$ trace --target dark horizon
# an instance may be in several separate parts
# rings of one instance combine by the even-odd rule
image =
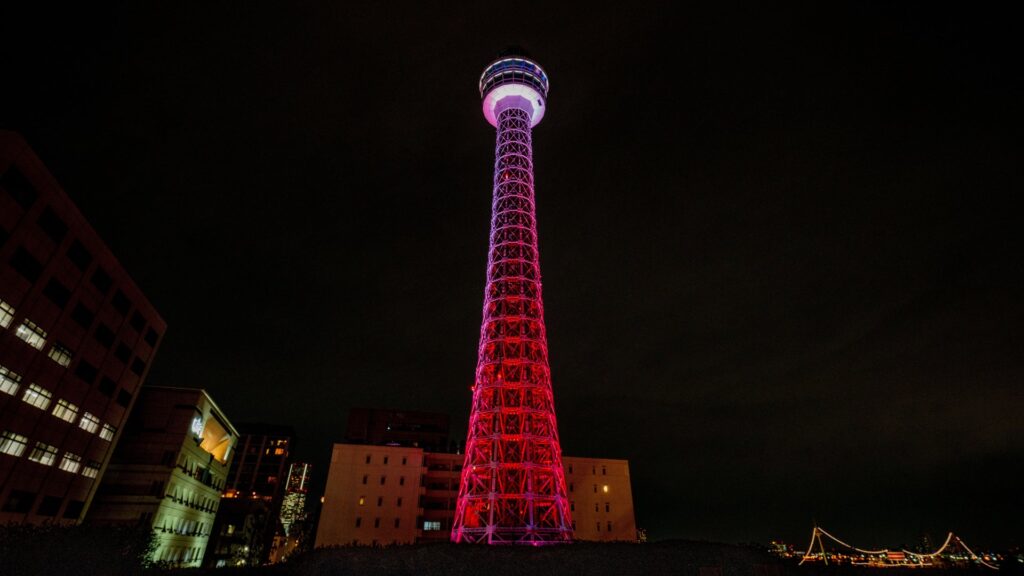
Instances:
[[[482,116],[476,84],[485,65],[508,45],[523,45],[551,76],[549,111],[534,133],[539,243],[553,387],[564,454],[629,459],[638,524],[652,537],[738,542],[782,539],[803,547],[815,522],[856,545],[914,545],[924,532],[939,541],[951,529],[974,548],[1018,546],[1024,541],[1020,479],[1024,474],[1024,354],[1020,217],[1013,200],[1022,188],[1021,85],[1011,14],[862,2],[794,9],[634,6],[628,12],[539,5],[516,18],[475,3],[450,11],[255,3],[240,8],[137,5],[16,8],[2,24],[6,67],[0,128],[20,131],[169,325],[147,383],[205,388],[232,421],[295,425],[299,458],[313,462],[321,485],[332,443],[343,435],[347,411],[359,406],[449,413],[456,441],[464,434],[480,329],[495,133]]]

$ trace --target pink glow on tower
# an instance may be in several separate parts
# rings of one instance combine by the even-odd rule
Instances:
[[[534,200],[531,129],[543,118],[548,88],[546,73],[535,63],[523,57],[507,57],[490,64],[479,80],[484,114],[497,131],[489,257],[480,342],[463,470],[451,538],[453,542],[542,544],[572,541],[572,528],[551,386],[541,292]]]

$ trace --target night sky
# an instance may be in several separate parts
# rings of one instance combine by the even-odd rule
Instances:
[[[629,458],[638,522],[653,537],[762,542],[779,537],[805,546],[814,521],[859,546],[916,544],[925,532],[938,541],[951,529],[975,546],[1001,546],[1024,541],[1024,315],[1021,213],[1012,201],[1024,190],[1019,18],[962,3],[957,10],[873,3],[777,8],[665,6],[480,2],[444,10],[341,2],[129,3],[7,10],[1,20],[0,126],[21,132],[170,325],[148,383],[206,388],[232,420],[294,424],[300,435],[298,454],[323,468],[353,406],[448,412],[462,440],[476,360],[487,252],[494,132],[481,115],[477,81],[484,66],[509,44],[523,45],[551,75],[549,111],[534,133],[538,221],[550,355],[563,450],[566,455]]]

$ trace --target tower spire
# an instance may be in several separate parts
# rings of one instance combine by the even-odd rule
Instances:
[[[453,542],[542,544],[571,541],[572,529],[548,364],[535,215],[531,130],[544,116],[549,79],[539,65],[523,56],[505,56],[487,66],[480,80],[484,116],[497,128],[490,242],[482,324],[465,455],[452,534]]]

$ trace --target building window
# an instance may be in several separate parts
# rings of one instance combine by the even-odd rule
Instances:
[[[573,492],[574,490],[574,485],[571,481],[569,484],[569,492]]]
[[[118,404],[126,408],[130,405],[132,399],[132,395],[127,390],[122,389],[118,393],[116,400]]]
[[[85,412],[82,417],[79,423],[79,427],[90,433],[95,433],[99,427],[99,419],[95,416],[88,412]]]
[[[600,532],[601,530],[601,523],[599,522],[596,523],[596,528],[597,532]]]
[[[92,384],[98,376],[98,369],[86,360],[80,359],[76,367],[75,375],[83,381],[89,384]]]
[[[380,526],[380,519],[381,518],[377,517],[374,522],[374,528],[379,528]]]
[[[92,478],[96,478],[98,475],[100,464],[98,461],[91,460],[82,468],[81,474],[86,477]]]
[[[358,528],[361,526],[361,517],[356,517],[355,522],[355,527]]]
[[[38,280],[42,272],[43,268],[42,264],[31,254],[22,247],[19,247],[10,260],[10,264],[20,275],[33,284]]]
[[[145,326],[146,322],[144,318],[139,311],[136,310],[133,314],[129,323],[132,328],[137,332],[141,333]]]
[[[572,501],[570,503],[570,511],[575,511],[575,503],[576,502]]]
[[[388,456],[384,456],[383,459],[383,464],[386,465],[387,465],[389,461],[389,457]]]
[[[377,506],[380,507],[383,505],[383,497],[379,496],[377,502]]]
[[[66,252],[68,259],[81,271],[85,271],[88,267],[92,260],[92,257],[84,246],[76,239]]]
[[[424,521],[423,526],[423,531],[433,531],[441,529],[441,521]]]
[[[39,351],[44,347],[47,335],[45,331],[28,319],[24,319],[22,323],[16,330],[17,337],[21,339]]]
[[[401,507],[402,505],[402,501],[403,501],[402,497],[398,497],[397,500],[397,507]]]
[[[394,523],[394,528],[399,528],[400,524],[400,518],[395,518]]]
[[[110,425],[105,423],[103,425],[99,435],[100,438],[107,441],[111,441],[114,437],[116,432],[116,428]]]
[[[95,317],[94,312],[80,302],[76,304],[76,305],[71,315],[72,319],[81,327],[87,331],[91,325]]]
[[[68,229],[67,225],[59,218],[48,205],[36,221],[39,226],[56,244],[60,244],[67,233]]]
[[[45,410],[49,407],[52,396],[50,392],[42,388],[36,384],[31,384],[28,389],[25,390],[23,397],[23,401],[35,407]]]
[[[8,394],[12,396],[16,394],[20,386],[21,376],[7,368],[3,366],[0,366],[0,391]]]
[[[606,513],[610,512],[610,503],[606,502],[605,505],[605,509]]]
[[[51,278],[43,290],[43,294],[52,302],[60,308],[67,306],[71,294],[69,289],[60,282],[54,278]]]
[[[3,507],[3,512],[28,513],[31,509],[38,495],[35,493],[19,490],[11,490],[8,496],[8,500]]]
[[[111,301],[112,306],[123,316],[126,316],[132,305],[130,301],[121,290],[118,289]]]
[[[596,484],[594,486],[593,484],[593,489],[594,493],[597,493],[597,488],[598,488]]]
[[[0,434],[0,453],[7,454],[16,457],[20,457],[24,452],[27,445],[27,437],[9,431],[5,431]]]
[[[380,481],[380,485],[385,485],[386,480],[386,476],[384,475],[382,475]]]
[[[0,299],[0,327],[5,328],[9,327],[15,313],[14,307]]]
[[[126,364],[128,363],[131,357],[131,349],[129,348],[123,343],[119,343],[114,353],[115,357],[123,363]]]
[[[91,284],[103,295],[106,295],[111,287],[113,282],[111,276],[106,271],[99,267],[97,267],[90,279]]]
[[[109,327],[102,323],[97,325],[97,326],[93,334],[94,339],[106,348],[113,346],[115,339],[115,335]]]
[[[400,476],[399,482],[400,486],[404,486],[405,482],[404,476]]]
[[[28,458],[33,461],[46,466],[50,466],[55,462],[57,453],[57,447],[41,442],[37,442]]]
[[[608,521],[606,527],[608,532],[610,532],[612,529],[612,525],[611,521]]]
[[[66,368],[70,365],[73,354],[68,348],[58,343],[52,345],[48,354],[49,358],[53,360],[61,366]]]
[[[595,503],[595,512],[599,512],[599,504],[597,503]]]
[[[607,470],[605,466],[602,466],[602,475],[607,475]]]
[[[78,519],[81,515],[84,505],[84,501],[76,500],[70,500],[65,507],[65,510],[63,514],[63,518],[68,519]]]
[[[53,410],[53,415],[67,422],[74,422],[78,413],[78,407],[64,399],[59,399]]]
[[[77,455],[65,452],[59,465],[59,469],[72,473],[77,473],[81,467],[81,457]]]
[[[602,487],[604,493],[608,493],[609,491],[609,485],[603,485],[603,489]]]
[[[144,337],[145,342],[151,346],[151,347],[155,347],[157,344],[159,335],[151,326],[147,331]]]
[[[370,465],[372,457],[370,454],[367,454],[365,458],[365,463]]]
[[[407,463],[407,457],[403,457],[402,460],[402,465],[406,465]]]
[[[137,356],[132,362],[130,368],[132,372],[139,376],[141,376],[145,369],[146,364]],[[275,454],[284,454],[284,448],[278,448],[275,450]]]
[[[37,515],[52,517],[56,516],[58,513],[63,500],[61,497],[55,496],[44,496],[36,511]]]
[[[364,475],[362,479],[362,484],[366,485],[368,482],[368,475]]]
[[[365,504],[365,496],[360,496],[358,501],[358,505],[360,506],[364,506]]]
[[[571,474],[573,474],[573,466],[571,465],[569,465],[568,469],[568,473]]]
[[[111,397],[116,389],[116,383],[108,377],[104,376],[101,380],[98,386],[98,389],[104,396]]]

